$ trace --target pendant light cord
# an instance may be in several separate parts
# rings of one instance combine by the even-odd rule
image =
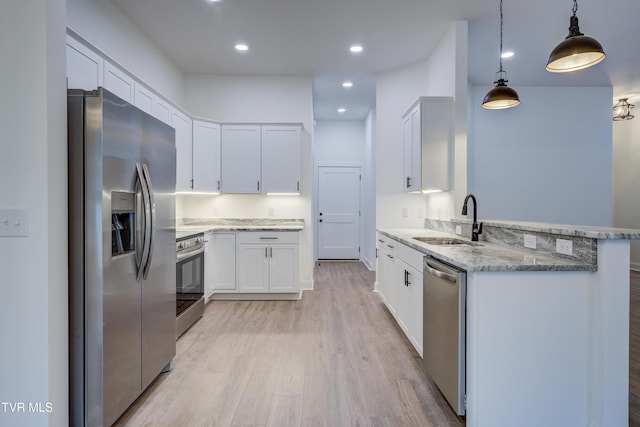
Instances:
[[[499,73],[501,77],[504,73],[502,61],[503,41],[503,0],[500,0],[500,40],[499,51],[500,49],[499,56]]]

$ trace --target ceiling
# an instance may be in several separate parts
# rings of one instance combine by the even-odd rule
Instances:
[[[220,0],[111,0],[184,74],[284,75],[313,75],[314,116],[316,120],[363,120],[375,102],[375,75],[424,60],[455,20],[467,20],[469,24],[469,80],[474,84],[491,85],[499,64],[499,0]],[[515,56],[502,61],[512,87],[525,86],[613,86],[615,97],[632,94],[640,95],[640,51],[635,44],[639,38],[640,0],[580,0],[578,12],[582,32],[599,40],[604,47],[607,57],[604,62],[590,69],[570,74],[557,75],[546,72],[544,68],[550,51],[567,35],[572,5],[571,0],[504,0],[504,50],[514,50]],[[245,41],[251,48],[242,54],[234,50],[234,44]],[[365,47],[361,54],[351,54],[347,48],[356,42]],[[353,88],[345,89],[340,85],[345,79],[353,82]],[[346,113],[337,113],[337,107],[346,107]]]

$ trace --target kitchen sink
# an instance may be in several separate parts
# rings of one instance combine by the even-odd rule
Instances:
[[[446,246],[457,246],[461,245],[474,246],[481,246],[481,244],[465,240],[452,238],[440,237],[413,237],[413,239],[417,240],[424,243],[431,245]]]

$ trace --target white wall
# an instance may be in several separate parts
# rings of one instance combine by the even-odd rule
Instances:
[[[185,80],[185,101],[183,105],[186,109],[196,116],[227,122],[288,123],[302,123],[304,127],[302,134],[301,167],[301,193],[300,197],[251,195],[220,195],[216,196],[196,195],[185,195],[177,197],[177,218],[231,218],[235,217],[256,218],[264,218],[268,216],[269,208],[273,208],[274,218],[301,218],[305,220],[305,228],[300,236],[301,278],[303,287],[311,287],[313,272],[313,223],[311,206],[313,186],[312,179],[313,121],[312,98],[312,81],[310,77],[186,75]]]
[[[0,238],[0,286],[2,290],[2,307],[0,311],[0,401],[25,404],[27,411],[14,413],[0,405],[0,425],[23,426],[68,425],[67,284],[66,127],[65,0],[34,0],[27,2],[0,2],[0,40],[12,42],[0,44],[0,91],[4,102],[0,103],[0,140],[3,148],[0,158],[0,208],[24,208],[28,210],[28,237]],[[40,404],[45,411],[47,402],[51,403],[52,413],[28,413],[28,403]]]
[[[375,269],[376,255],[376,238],[375,234],[376,226],[376,136],[376,110],[372,108],[365,121],[365,163],[363,180],[365,181],[363,206],[365,207],[363,213],[363,225],[362,258],[366,265],[371,269]]]
[[[636,118],[629,121],[613,122],[613,177],[614,199],[614,226],[640,229],[640,119],[636,113]],[[631,265],[633,269],[640,270],[640,240],[631,240]]]
[[[480,218],[546,222],[585,225],[610,226],[612,221],[612,153],[611,88],[557,87],[517,87],[522,104],[516,108],[505,110],[485,110],[481,108],[482,99],[490,87],[475,87],[473,95],[473,154],[469,158],[473,171],[469,178],[470,190],[478,197]]]
[[[363,165],[365,158],[365,125],[364,121],[317,121],[315,126],[314,159],[315,163],[330,162],[353,162]]]
[[[425,216],[446,219],[454,216],[456,201],[466,190],[466,111],[466,95],[467,79],[466,74],[467,22],[455,22],[427,59],[413,65],[379,75],[377,81],[376,112],[376,219],[377,227],[423,227]],[[453,190],[439,195],[407,194],[402,193],[403,161],[403,130],[401,117],[419,96],[453,96],[456,100],[456,138],[453,164]],[[409,213],[408,217],[402,217],[402,208],[407,208]]]
[[[182,105],[183,99],[183,74],[144,34],[109,1],[101,0],[66,0],[67,26],[90,43],[155,90],[178,105]]]
[[[361,193],[361,207],[360,236],[361,258],[369,268],[374,268],[375,262],[375,169],[372,159],[374,155],[374,140],[375,110],[371,110],[365,121],[317,121],[315,129],[314,156],[314,162],[316,166],[325,165],[341,165],[360,166],[362,178]],[[316,194],[315,200],[319,199]]]

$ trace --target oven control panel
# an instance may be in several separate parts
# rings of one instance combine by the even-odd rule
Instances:
[[[203,233],[201,234],[189,236],[181,239],[176,242],[176,252],[184,251],[192,247],[197,245],[201,245],[205,242]]]

